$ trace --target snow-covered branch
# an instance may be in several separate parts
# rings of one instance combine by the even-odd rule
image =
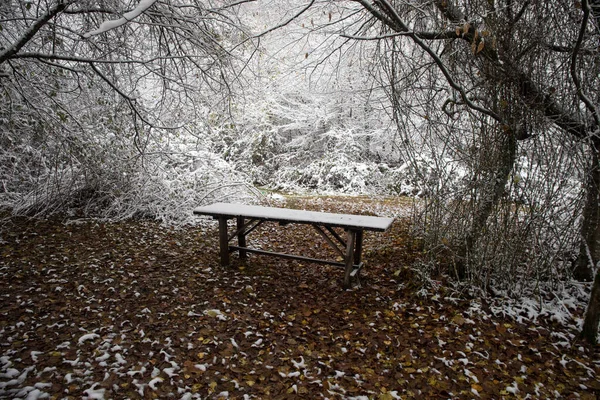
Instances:
[[[88,32],[83,35],[84,38],[88,38],[92,36],[100,34],[119,27],[126,24],[131,21],[137,18],[153,5],[158,0],[140,0],[139,4],[131,11],[124,14],[121,18],[113,20],[109,20],[102,23],[101,24],[98,29]]]
[[[11,45],[8,46],[0,52],[0,64],[1,64],[8,60],[20,51],[37,33],[44,26],[52,19],[68,7],[72,2],[72,0],[67,2],[59,2],[49,9],[45,14],[40,17],[24,32],[20,36],[18,40]]]

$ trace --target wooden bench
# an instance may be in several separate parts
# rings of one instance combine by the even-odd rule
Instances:
[[[330,213],[225,203],[216,203],[211,205],[197,208],[192,211],[196,215],[208,215],[219,221],[220,262],[222,266],[228,266],[230,262],[229,252],[238,250],[240,259],[246,259],[248,252],[318,263],[340,266],[345,268],[345,274],[343,284],[345,289],[350,288],[352,279],[358,280],[358,274],[363,265],[361,258],[364,230],[385,232],[392,224],[393,218]],[[246,236],[262,224],[269,221],[278,223],[282,226],[290,224],[305,224],[313,226],[320,236],[340,255],[344,262],[339,262],[280,253],[246,247]],[[228,234],[228,223],[229,219],[236,219],[237,229],[232,234]],[[342,228],[346,231],[345,239],[333,229]],[[237,246],[228,244],[237,236]]]

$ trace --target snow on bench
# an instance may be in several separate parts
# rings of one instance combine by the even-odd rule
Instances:
[[[229,252],[237,250],[241,259],[247,259],[247,252],[340,266],[345,267],[344,288],[350,288],[352,277],[358,282],[358,274],[363,265],[361,261],[362,251],[363,232],[366,230],[383,232],[390,228],[394,218],[320,212],[238,204],[222,203],[216,203],[211,205],[197,208],[192,211],[196,215],[207,215],[219,220],[219,236],[221,265],[226,266],[230,265]],[[293,223],[311,225],[342,258],[343,263],[288,254],[278,253],[246,247],[246,236],[264,222],[278,222],[282,226]],[[237,222],[237,231],[229,236],[227,221],[235,218]],[[333,228],[343,228],[346,232],[346,240],[341,237]],[[238,246],[233,246],[228,243],[237,236]]]

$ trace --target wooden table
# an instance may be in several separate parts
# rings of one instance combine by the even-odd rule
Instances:
[[[361,258],[364,230],[385,232],[391,225],[394,219],[381,217],[330,213],[257,206],[225,203],[216,203],[211,205],[197,208],[193,210],[194,214],[211,216],[219,221],[220,262],[222,266],[228,266],[230,262],[229,253],[237,250],[241,259],[246,259],[248,252],[318,263],[329,264],[344,267],[345,273],[343,285],[345,289],[351,288],[351,279],[358,278],[358,274],[363,265]],[[283,226],[294,223],[311,225],[342,258],[344,262],[339,262],[274,252],[246,247],[246,236],[265,222],[275,222]],[[237,229],[232,234],[228,234],[228,223],[229,219],[236,219]],[[333,228],[342,228],[346,231],[345,240]],[[237,236],[237,246],[228,244]]]

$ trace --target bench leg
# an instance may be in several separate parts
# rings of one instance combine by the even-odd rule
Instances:
[[[359,264],[361,263],[362,259],[363,236],[363,230],[358,230],[360,231],[356,231],[356,241],[354,253],[354,263],[358,265]]]
[[[355,243],[357,235],[357,231],[351,230],[349,229],[347,232],[346,252],[345,263],[345,273],[343,285],[343,289],[351,289],[351,274],[353,270],[354,260],[354,251]]]
[[[238,234],[238,246],[241,247],[246,247],[246,237],[244,232],[243,231],[245,220],[244,222],[244,217],[237,217],[237,228],[239,233]],[[244,261],[247,257],[247,252],[244,250],[239,250],[239,258]]]
[[[228,231],[227,226],[227,218],[223,217],[219,217],[219,234],[220,254],[220,258],[221,266],[229,266],[230,262],[229,257]]]

